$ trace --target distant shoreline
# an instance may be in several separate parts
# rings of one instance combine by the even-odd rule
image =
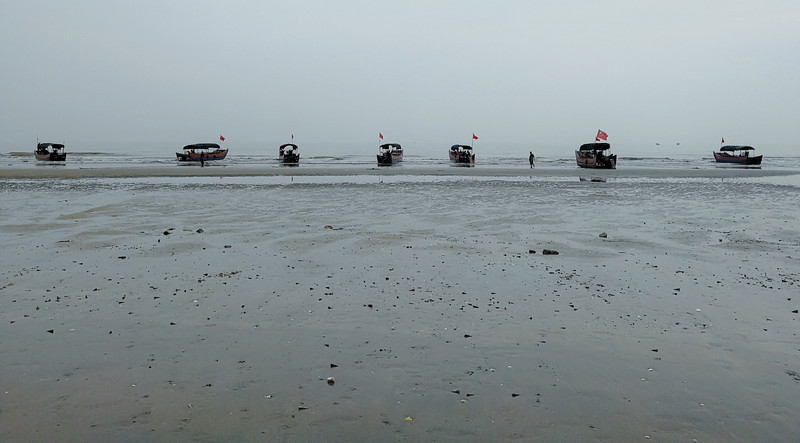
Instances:
[[[383,167],[299,167],[295,168],[275,167],[265,167],[193,166],[113,168],[85,168],[77,169],[65,168],[54,165],[43,165],[43,168],[0,169],[0,178],[39,179],[49,178],[66,179],[95,178],[191,177],[212,177],[216,176],[235,177],[280,176],[354,176],[358,175],[379,176],[419,176],[542,177],[574,177],[597,176],[612,178],[731,178],[784,176],[797,175],[799,171],[787,170],[770,170],[742,168],[690,169],[669,169],[635,168],[610,170],[545,168],[473,167]]]

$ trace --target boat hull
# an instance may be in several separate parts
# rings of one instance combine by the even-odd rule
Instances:
[[[61,162],[66,161],[66,153],[58,153],[55,152],[51,153],[35,153],[35,158],[40,161]]]
[[[377,161],[378,165],[386,166],[403,162],[403,151],[392,151],[391,153],[377,154]]]
[[[616,168],[617,157],[616,154],[604,156],[599,159],[595,152],[591,151],[577,151],[575,152],[577,166],[584,168],[612,169]]]
[[[299,164],[300,154],[285,153],[281,160],[282,164],[287,165],[297,165]]]
[[[714,157],[716,162],[719,163],[737,164],[746,165],[760,165],[762,161],[763,155],[754,156],[736,155],[732,155],[722,152],[713,152]]]
[[[196,152],[192,152],[176,153],[178,161],[190,161],[201,162],[201,153],[204,157],[203,158],[204,161],[210,161],[223,160],[227,156],[228,150],[224,149],[205,153]]]
[[[449,152],[449,158],[451,163],[463,165],[474,165],[475,161],[475,155],[467,153],[459,153]]]

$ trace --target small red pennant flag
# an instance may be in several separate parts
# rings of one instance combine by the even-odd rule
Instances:
[[[221,140],[219,141],[225,141],[225,137],[221,135],[220,135],[219,139]]]
[[[475,140],[478,140],[478,137],[473,133],[472,137],[474,141]]]

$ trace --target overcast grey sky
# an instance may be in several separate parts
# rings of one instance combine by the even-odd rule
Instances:
[[[67,141],[74,149],[111,145],[116,141],[168,147],[215,139],[222,133],[231,146],[271,146],[294,135],[297,142],[350,144],[371,149],[380,130],[389,141],[435,146],[469,142],[473,131],[479,136],[478,146],[487,151],[530,148],[546,152],[570,151],[578,144],[593,140],[597,129],[603,129],[617,152],[660,152],[654,144],[707,154],[719,145],[721,136],[730,144],[753,144],[765,155],[798,155],[794,143],[800,118],[800,4],[797,0],[543,1],[379,1],[326,0],[272,1],[152,1],[76,0],[72,1],[0,0],[0,151],[29,150],[37,139]]]

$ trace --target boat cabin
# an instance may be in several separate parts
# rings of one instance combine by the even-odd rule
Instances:
[[[749,157],[751,152],[755,150],[755,148],[748,146],[724,146],[720,148],[720,152],[730,154],[728,155],[734,156],[745,157]]]

